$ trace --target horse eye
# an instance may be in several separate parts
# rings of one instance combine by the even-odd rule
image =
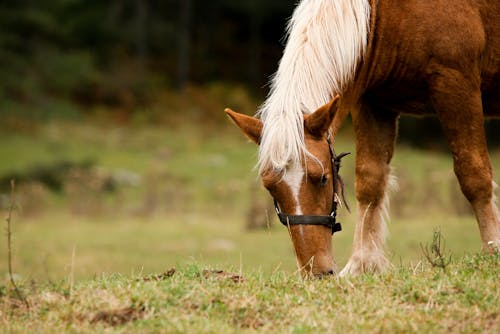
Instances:
[[[321,179],[321,185],[324,186],[327,184],[328,179],[326,175],[323,175]]]

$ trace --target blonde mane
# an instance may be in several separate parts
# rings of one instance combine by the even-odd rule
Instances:
[[[268,168],[284,170],[288,164],[300,163],[307,152],[304,141],[303,115],[310,113],[331,100],[334,95],[341,93],[354,77],[357,64],[365,52],[369,31],[370,5],[368,0],[302,0],[295,10],[287,28],[288,41],[277,71],[271,82],[271,89],[268,97],[260,109],[258,113],[264,124],[259,153],[259,167],[261,171]]]

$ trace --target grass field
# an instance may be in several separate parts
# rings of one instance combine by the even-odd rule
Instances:
[[[320,331],[340,333],[394,333],[499,333],[499,311],[498,263],[500,259],[498,254],[487,256],[465,256],[448,265],[446,271],[422,263],[412,267],[398,267],[381,276],[365,275],[349,279],[304,280],[280,270],[268,275],[256,269],[232,272],[209,269],[196,263],[155,275],[104,275],[75,285],[65,284],[46,286],[33,285],[24,289],[30,305],[29,313],[17,299],[3,297],[0,306],[2,332],[15,333],[112,333],[240,333],[316,333]]]
[[[303,281],[297,277],[293,251],[286,231],[276,224],[270,211],[270,228],[247,232],[245,225],[251,202],[271,203],[263,190],[252,191],[258,182],[254,169],[256,148],[230,126],[213,125],[172,127],[138,125],[118,126],[114,123],[66,121],[37,124],[35,129],[0,132],[0,177],[50,167],[64,161],[76,165],[90,161],[91,168],[82,171],[75,168],[65,171],[60,192],[52,192],[37,181],[17,182],[13,256],[15,276],[32,305],[30,316],[14,305],[7,273],[7,250],[4,240],[0,244],[0,287],[2,332],[212,332],[253,331],[307,333],[322,330],[342,332],[442,332],[496,332],[499,323],[498,256],[477,257],[480,246],[478,229],[453,176],[451,158],[445,153],[413,150],[407,147],[398,147],[394,161],[395,173],[400,179],[400,191],[393,196],[388,253],[394,268],[384,276],[365,276],[350,280]],[[430,267],[423,258],[420,244],[429,243],[435,229],[440,229],[453,260],[448,273]],[[345,231],[333,237],[335,257],[340,268],[348,259],[356,214],[343,211],[340,216]],[[346,159],[342,172],[352,205],[353,201],[353,158]],[[347,127],[335,144],[338,151],[353,151],[351,132]],[[1,214],[7,218],[9,188],[5,187],[0,198]],[[227,271],[243,275],[244,282],[234,283]],[[492,152],[493,167],[500,168],[500,152]],[[178,270],[172,277],[154,276],[174,267]],[[102,185],[112,180],[112,192]],[[224,271],[219,273],[202,272],[207,269]],[[144,277],[154,277],[145,283]]]

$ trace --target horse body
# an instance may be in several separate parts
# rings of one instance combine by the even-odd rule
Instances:
[[[439,118],[453,154],[454,168],[463,192],[474,208],[485,250],[499,243],[499,216],[494,200],[492,171],[487,150],[483,124],[485,116],[500,116],[500,1],[459,0],[455,1],[439,0],[430,2],[414,0],[403,1],[381,0],[376,4],[372,0],[371,30],[366,54],[360,64],[356,79],[350,89],[345,92],[345,104],[341,108],[351,111],[356,137],[356,193],[361,217],[357,223],[352,256],[342,273],[353,274],[368,270],[382,270],[388,263],[383,254],[383,248],[385,235],[384,202],[390,181],[390,164],[397,132],[397,120],[400,114],[422,115],[433,114]],[[340,116],[347,113],[340,111]]]
[[[469,83],[460,90],[466,95],[473,89],[480,89],[483,94],[486,115],[500,115],[500,108],[495,108],[500,91],[500,1],[488,1],[460,0],[456,1],[440,0],[430,2],[414,0],[399,1],[389,0],[379,0],[376,8],[372,1],[371,32],[366,53],[358,71],[357,79],[353,84],[358,96],[353,96],[354,103],[361,98],[372,105],[396,112],[417,115],[436,113],[432,103],[433,89],[432,85],[441,76],[461,74],[463,81]]]
[[[317,195],[321,191],[308,176],[318,164],[329,170],[324,134],[311,133],[307,118],[323,119],[335,134],[348,113],[352,116],[356,142],[356,174],[355,187],[359,213],[354,236],[353,253],[342,274],[354,274],[371,270],[383,270],[388,264],[384,254],[387,189],[392,182],[390,165],[397,133],[397,124],[400,114],[420,115],[435,114],[439,119],[453,155],[454,169],[462,190],[474,209],[485,251],[500,247],[500,217],[494,200],[492,171],[487,149],[483,123],[485,116],[500,116],[500,2],[481,0],[369,0],[303,0],[293,16],[289,40],[269,97],[262,112],[262,122],[253,120],[254,140],[260,144],[261,175],[282,173],[264,185],[275,188],[287,175],[287,170],[294,170],[302,179],[301,187],[295,179],[295,197],[284,195],[290,187],[271,193],[278,201],[287,202],[291,212],[298,206],[306,213],[329,210]],[[331,263],[323,259],[325,246],[313,245],[325,241],[325,232],[305,226],[292,232],[296,252],[306,253],[305,258],[316,256],[319,263]],[[326,93],[331,97],[341,93],[342,97],[333,118],[321,115],[330,115],[322,107],[310,116],[310,111],[326,102],[320,99]],[[339,28],[322,39],[314,38],[323,26],[342,19],[347,28]],[[336,53],[346,47],[346,55],[352,55],[352,47],[345,40],[354,40],[360,53],[352,73],[352,58]],[[324,72],[333,72],[340,79],[324,80]],[[326,52],[331,52],[333,65],[324,61]],[[237,115],[231,114],[233,118],[248,135]],[[336,38],[340,35],[337,45],[329,46],[330,40]],[[301,254],[297,254],[300,264],[304,265]],[[328,265],[318,271],[329,272]],[[335,16],[325,20],[324,13]],[[358,35],[367,30],[367,36]],[[297,247],[298,239],[304,241]],[[368,30],[363,26],[365,18]]]

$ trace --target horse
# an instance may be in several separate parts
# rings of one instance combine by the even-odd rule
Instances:
[[[462,191],[472,206],[478,225],[484,251],[495,252],[500,246],[500,215],[495,203],[493,175],[486,142],[484,126],[485,117],[500,116],[500,1],[474,0],[302,0],[296,7],[288,25],[286,45],[267,98],[254,118],[228,109],[224,110],[249,139],[259,145],[258,167],[263,184],[275,200],[278,213],[289,229],[299,265],[303,271],[319,275],[338,273],[331,249],[335,221],[327,223],[329,212],[333,216],[340,192],[337,164],[329,140],[334,138],[346,117],[350,114],[355,136],[355,193],[358,211],[351,256],[339,275],[355,275],[366,272],[382,272],[391,265],[383,251],[387,232],[385,216],[389,190],[394,182],[390,165],[394,150],[399,116],[403,114],[418,116],[433,115],[438,117],[453,157],[454,170]]]

